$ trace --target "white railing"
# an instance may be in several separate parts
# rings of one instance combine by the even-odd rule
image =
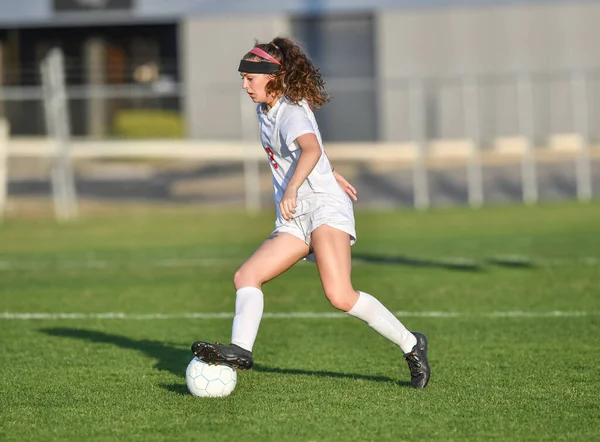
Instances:
[[[592,158],[600,158],[600,148],[590,149],[584,138],[576,134],[559,134],[551,137],[547,147],[530,150],[528,140],[524,137],[495,139],[494,148],[480,151],[472,140],[433,140],[428,142],[384,143],[327,143],[326,148],[327,154],[332,162],[396,163],[399,168],[412,168],[414,174],[422,175],[421,179],[414,179],[414,204],[416,208],[426,208],[429,204],[429,192],[427,186],[419,187],[425,180],[429,168],[441,164],[463,165],[468,179],[469,202],[474,208],[484,203],[482,191],[482,165],[492,164],[537,162],[557,159],[573,159],[577,175],[577,194],[580,200],[587,201],[592,197],[591,188],[590,162]],[[71,160],[110,158],[194,160],[208,162],[241,162],[245,164],[246,209],[253,211],[260,207],[259,194],[254,190],[259,188],[257,169],[259,163],[265,161],[264,151],[257,142],[180,140],[148,140],[144,141],[72,141],[69,155]],[[8,139],[7,123],[0,123],[0,212],[5,207],[8,175],[4,166],[8,158],[40,158],[53,159],[57,157],[59,143],[46,139]],[[527,203],[535,203],[530,188],[523,187],[523,200]],[[538,186],[535,177],[530,178],[525,175],[528,185]],[[524,174],[531,169],[523,167]]]
[[[0,119],[0,219],[3,217],[7,200],[8,182],[7,164],[8,158],[9,130],[8,123],[5,119]]]

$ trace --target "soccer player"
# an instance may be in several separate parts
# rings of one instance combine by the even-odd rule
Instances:
[[[325,152],[319,130],[312,109],[317,109],[330,100],[320,73],[295,42],[285,38],[276,38],[267,44],[258,44],[244,56],[239,65],[243,88],[257,105],[261,141],[271,166],[277,215],[274,232],[239,269],[234,276],[236,296],[231,345],[199,341],[192,343],[192,351],[199,359],[212,364],[223,363],[237,368],[248,369],[254,364],[252,351],[263,313],[263,284],[281,274],[308,255],[315,260],[325,294],[332,306],[364,321],[377,332],[400,347],[410,371],[413,388],[425,388],[429,380],[430,370],[427,358],[427,337],[421,333],[411,332],[379,301],[369,294],[354,289],[351,280],[351,245],[356,241],[355,224],[351,198],[356,200],[356,191],[331,165]]]

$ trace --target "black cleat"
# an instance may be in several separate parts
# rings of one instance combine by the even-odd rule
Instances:
[[[201,341],[197,341],[192,344],[191,349],[195,356],[207,363],[213,365],[224,364],[235,368],[245,370],[250,369],[253,365],[253,356],[251,352],[240,347],[234,344],[226,345],[215,343],[210,343]]]
[[[417,340],[417,344],[413,348],[411,352],[404,354],[405,359],[409,367],[411,375],[411,384],[413,388],[420,389],[425,388],[428,383],[430,376],[430,367],[427,359],[428,341],[425,335],[414,331],[413,334]]]

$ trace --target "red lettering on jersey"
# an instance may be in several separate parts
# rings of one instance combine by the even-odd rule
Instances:
[[[272,165],[275,169],[278,169],[278,165],[276,161],[275,160],[273,151],[268,147],[265,147],[265,151],[267,152],[269,156],[269,160]]]

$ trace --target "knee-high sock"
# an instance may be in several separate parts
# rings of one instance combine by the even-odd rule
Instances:
[[[253,287],[246,287],[239,289],[236,293],[236,297],[235,316],[233,320],[231,342],[251,352],[256,339],[264,308],[264,296],[260,289]]]
[[[351,310],[347,313],[364,321],[372,328],[386,338],[400,347],[404,353],[409,353],[416,344],[417,340],[414,336],[382,303],[372,296],[363,292],[359,292],[359,299]]]

